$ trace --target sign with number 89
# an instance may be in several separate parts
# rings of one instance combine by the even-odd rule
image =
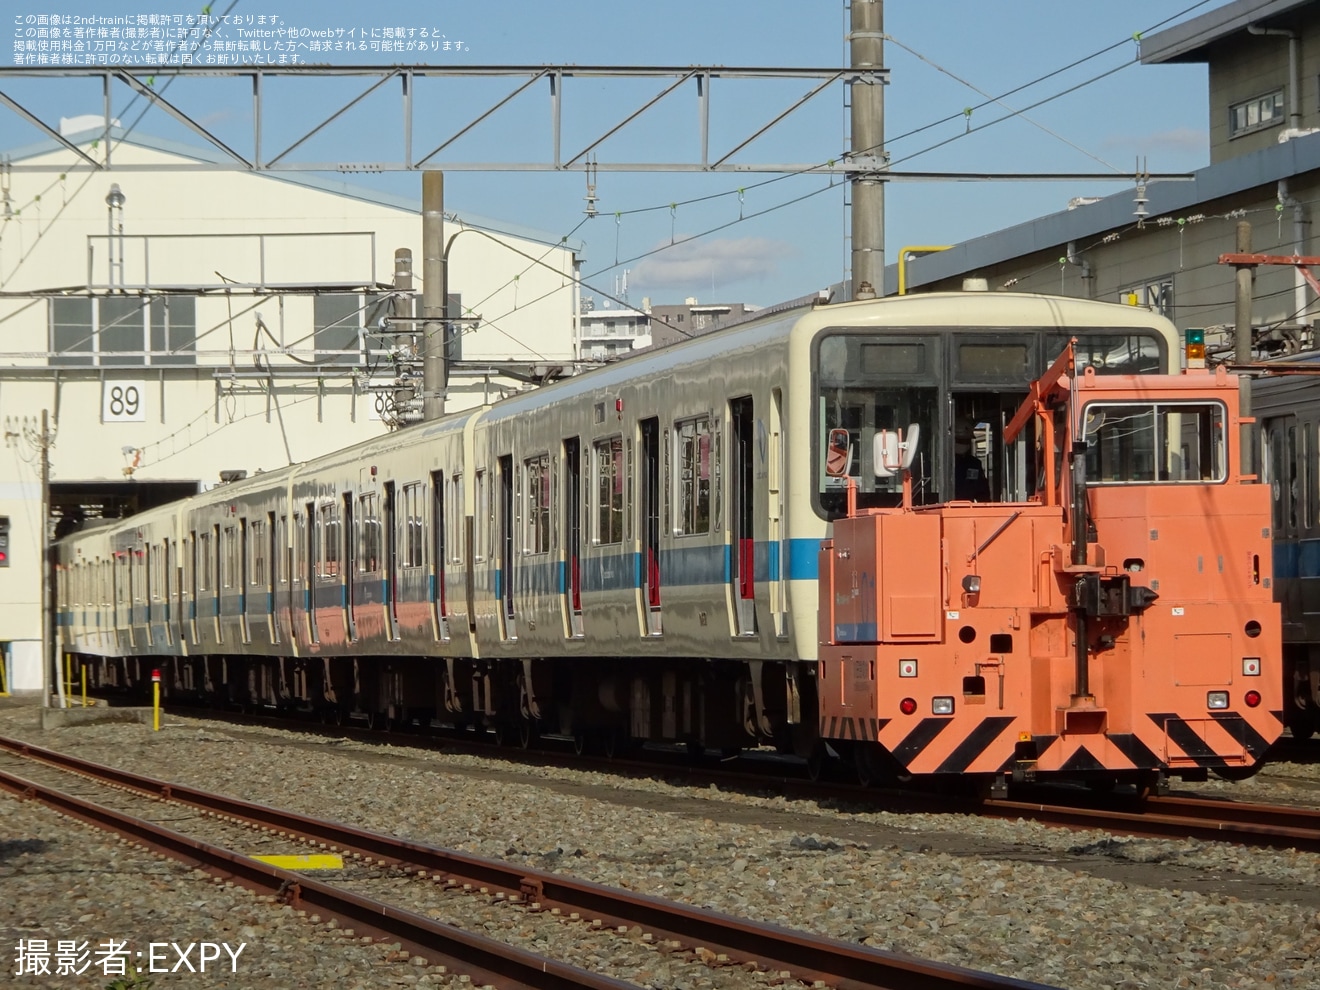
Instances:
[[[145,422],[144,397],[145,393],[143,383],[138,381],[106,380],[103,384],[102,409],[102,422]]]

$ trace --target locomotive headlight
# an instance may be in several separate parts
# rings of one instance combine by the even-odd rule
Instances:
[[[1260,676],[1261,670],[1261,659],[1258,657],[1244,657],[1242,661],[1242,672],[1244,676]]]
[[[1207,708],[1213,710],[1223,710],[1228,708],[1229,704],[1229,696],[1227,691],[1213,691],[1207,693]]]
[[[949,715],[953,714],[954,708],[954,700],[952,696],[946,697],[934,697],[932,700],[932,712],[936,715]]]
[[[961,584],[963,591],[969,595],[974,595],[979,594],[981,587],[981,580],[979,575],[967,575],[963,577]]]

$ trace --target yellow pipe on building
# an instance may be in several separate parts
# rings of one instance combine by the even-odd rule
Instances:
[[[901,248],[898,260],[898,295],[906,295],[906,263],[909,254],[925,254],[941,252],[950,249],[953,245],[915,245]]]

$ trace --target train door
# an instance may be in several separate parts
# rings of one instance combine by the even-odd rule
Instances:
[[[563,453],[565,468],[565,489],[563,499],[565,514],[565,556],[566,578],[563,589],[566,635],[572,638],[584,637],[584,628],[581,595],[582,514],[581,449],[580,438],[574,437],[563,441]]]
[[[432,517],[431,522],[431,572],[429,577],[430,591],[429,597],[433,605],[436,639],[440,641],[450,640],[448,603],[446,580],[447,529],[445,481],[444,471],[434,471],[431,476]]]
[[[499,504],[498,511],[499,539],[499,562],[497,576],[499,590],[502,639],[512,640],[517,639],[515,611],[515,543],[516,507],[515,479],[511,455],[503,455],[498,458],[499,478]]]
[[[266,516],[266,526],[267,536],[265,552],[269,564],[266,570],[266,580],[263,590],[266,600],[266,611],[268,619],[268,633],[272,646],[281,643],[280,624],[277,614],[277,602],[276,591],[282,572],[279,550],[284,529],[284,517],[280,517],[278,527],[275,512],[268,512]]]
[[[768,579],[770,583],[770,609],[776,637],[787,637],[788,593],[788,545],[785,535],[787,528],[785,522],[786,509],[784,467],[785,462],[784,439],[782,428],[782,390],[772,389],[767,442],[768,555],[772,561]]]
[[[343,496],[343,534],[344,543],[342,580],[345,590],[344,600],[345,620],[348,642],[355,642],[358,638],[356,612],[361,602],[362,589],[358,579],[359,567],[362,562],[359,553],[360,534],[363,520],[358,518],[354,510],[352,492],[345,492]]]
[[[170,541],[166,539],[161,543],[157,560],[159,578],[157,586],[161,602],[161,627],[165,645],[172,646],[174,642],[173,629],[173,618],[174,582],[171,567]]]
[[[386,572],[384,595],[386,607],[386,637],[394,641],[400,638],[398,619],[398,603],[403,574],[403,563],[399,550],[399,535],[400,517],[396,485],[393,480],[384,483],[383,514],[382,526],[386,542],[385,550]]]
[[[732,544],[730,576],[734,610],[734,635],[750,636],[756,634],[755,595],[754,462],[754,428],[753,405],[751,397],[741,397],[730,402],[730,525]]]
[[[197,620],[198,598],[198,534],[192,530],[185,550],[186,572],[185,578],[189,603],[187,617],[189,642],[195,646],[199,644],[199,633]]]
[[[211,591],[209,609],[213,616],[215,643],[219,644],[223,643],[223,628],[221,608],[222,598],[222,569],[224,548],[220,525],[214,524],[207,545],[207,580]]]
[[[153,568],[156,562],[149,541],[144,543],[138,558],[140,569],[142,573],[142,589],[144,605],[144,644],[148,647],[154,646],[153,625],[155,618],[155,599],[159,594],[159,590],[154,581]]]
[[[237,535],[237,546],[231,550],[237,554],[238,573],[232,577],[237,587],[238,610],[241,639],[242,643],[247,644],[251,643],[250,628],[247,611],[248,605],[248,586],[251,578],[252,558],[249,545],[250,531],[246,516],[239,519]]]
[[[658,419],[653,417],[640,422],[641,442],[640,529],[642,562],[643,602],[646,615],[645,632],[650,636],[662,635],[661,598],[662,576],[660,554],[661,508],[661,439]]]
[[[315,505],[309,502],[306,506],[304,538],[305,555],[301,564],[304,580],[304,590],[303,599],[308,638],[311,644],[319,644],[319,631],[315,615],[316,593],[316,582],[318,570],[319,546],[319,522]]]

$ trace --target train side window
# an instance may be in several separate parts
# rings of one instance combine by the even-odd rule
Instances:
[[[375,493],[360,495],[358,518],[359,531],[358,554],[358,572],[373,573],[380,569],[383,542],[381,522],[378,513]]]
[[[549,553],[551,541],[551,480],[550,459],[547,452],[525,460],[524,464],[526,501],[524,547],[525,552],[531,554]]]
[[[341,535],[341,526],[338,516],[337,504],[333,501],[328,501],[319,508],[318,515],[317,536],[319,555],[319,577],[324,578],[338,577],[339,572],[339,551]]]
[[[474,525],[473,543],[474,551],[473,562],[484,562],[487,557],[486,535],[488,530],[489,507],[487,499],[486,471],[477,469],[474,479],[474,505],[473,509]]]
[[[675,460],[675,535],[692,535],[710,533],[712,510],[712,480],[714,468],[712,454],[712,435],[708,416],[675,423],[674,434],[676,447]]]
[[[451,563],[460,564],[464,562],[463,532],[462,527],[465,515],[462,510],[465,503],[462,485],[462,473],[455,473],[452,477],[450,484],[451,495],[448,503],[449,509],[445,524],[450,527],[447,542],[448,551]]]
[[[292,583],[296,585],[302,583],[302,576],[307,558],[306,535],[306,528],[303,514],[296,512],[293,517],[294,553],[294,565],[292,573]]]
[[[1309,435],[1308,424],[1303,424],[1298,432],[1297,469],[1298,474],[1296,492],[1299,507],[1297,512],[1299,526],[1306,531],[1312,527],[1312,484],[1309,449]]]
[[[402,492],[404,537],[403,546],[403,567],[421,567],[424,562],[425,528],[422,499],[422,487],[420,483],[412,483],[404,487]]]
[[[1272,525],[1277,532],[1283,530],[1284,512],[1284,486],[1283,481],[1285,474],[1283,462],[1284,456],[1283,430],[1281,426],[1274,425],[1269,428],[1266,435],[1266,449],[1264,462],[1267,466],[1268,476],[1266,480],[1270,486],[1272,506]]]
[[[617,436],[594,443],[595,495],[595,513],[596,526],[593,541],[598,544],[617,544],[623,540],[624,493],[625,476],[622,438]]]
[[[247,527],[249,550],[247,558],[249,562],[250,572],[248,583],[253,586],[262,586],[266,585],[267,561],[267,542],[266,521],[254,518]]]
[[[209,590],[210,584],[210,577],[213,572],[212,557],[212,544],[211,533],[207,532],[201,534],[198,539],[199,547],[199,553],[198,572],[196,576],[196,584],[199,591]]]
[[[235,587],[240,580],[238,563],[239,549],[235,526],[226,526],[223,531],[222,544],[223,549],[222,558],[222,572],[221,577],[222,587],[227,588]]]

